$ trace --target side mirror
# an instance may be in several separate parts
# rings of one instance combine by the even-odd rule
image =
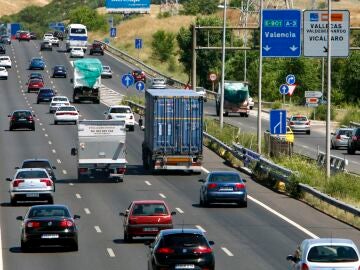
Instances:
[[[12,179],[10,178],[6,178],[6,181],[12,181]]]
[[[31,116],[36,117],[36,115],[34,114]]]
[[[148,240],[144,242],[144,245],[149,246],[151,249],[153,246],[153,242],[149,240]]]
[[[104,115],[108,114],[107,110],[106,112],[105,110]]]
[[[72,156],[76,156],[77,154],[77,149],[76,148],[72,148],[71,150],[71,154]]]
[[[23,217],[22,216],[18,216],[17,215],[16,220],[23,221]]]
[[[76,215],[76,213],[73,218],[76,219],[80,219],[80,215]]]
[[[176,213],[177,212],[173,211],[172,210],[171,215],[176,215]]]
[[[247,181],[246,179],[242,179],[242,180],[245,184]]]
[[[17,166],[13,169],[17,169],[16,170],[21,168]]]
[[[8,117],[11,117],[11,115],[8,115]]]
[[[120,212],[119,215],[125,217],[129,214],[127,213]]]
[[[52,169],[56,169],[56,166],[52,166]]]
[[[210,244],[211,246],[215,244],[215,242],[210,240],[209,242],[209,246]]]
[[[295,263],[298,262],[298,258],[296,258],[296,257],[292,255],[288,255],[286,258],[287,261],[291,261]]]
[[[205,180],[203,179],[199,179],[198,182],[205,183]]]
[[[331,135],[335,135],[335,133],[331,132]]]
[[[70,80],[70,83],[73,83],[74,81],[74,79],[72,77]]]

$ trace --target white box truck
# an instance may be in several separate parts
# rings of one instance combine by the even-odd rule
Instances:
[[[71,155],[77,156],[77,161],[78,179],[113,179],[117,182],[122,182],[125,174],[127,162],[126,157],[126,134],[125,121],[113,120],[80,120],[78,126],[78,139],[77,137],[76,147],[71,149]]]

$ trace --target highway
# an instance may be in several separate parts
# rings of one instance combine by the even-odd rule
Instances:
[[[124,243],[123,238],[122,220],[117,213],[125,210],[133,199],[164,199],[177,214],[174,218],[176,227],[199,227],[206,231],[207,239],[215,241],[214,251],[216,259],[216,269],[288,269],[288,264],[285,259],[305,237],[341,237],[353,239],[360,247],[360,236],[359,231],[315,210],[304,203],[273,192],[258,184],[246,176],[249,195],[248,209],[229,206],[215,206],[208,208],[199,208],[199,184],[197,180],[205,177],[206,171],[219,170],[231,170],[222,159],[206,148],[204,152],[204,171],[203,175],[171,174],[148,175],[142,168],[141,149],[143,134],[138,127],[127,138],[127,148],[128,170],[123,183],[81,181],[77,181],[76,160],[70,154],[70,149],[75,145],[76,125],[53,125],[53,116],[48,113],[48,104],[36,105],[36,94],[27,94],[25,85],[29,73],[27,69],[30,58],[39,55],[39,41],[21,43],[15,42],[6,50],[13,60],[13,67],[9,72],[9,80],[0,81],[0,124],[2,128],[0,134],[0,176],[3,180],[0,193],[1,199],[0,215],[1,225],[1,244],[3,268],[7,270],[28,269],[91,269],[131,269],[136,270],[147,269],[146,255],[148,250],[141,238],[133,243]],[[79,252],[70,252],[60,249],[43,248],[31,253],[22,253],[20,249],[20,225],[15,216],[24,215],[29,205],[13,207],[9,205],[8,184],[4,178],[13,176],[15,166],[19,165],[23,159],[36,157],[49,158],[57,168],[55,172],[58,179],[54,203],[67,204],[74,214],[82,215],[78,222],[79,228]],[[72,70],[67,53],[55,50],[41,53],[47,64],[44,74],[46,85],[55,88],[59,94],[72,98],[72,86],[69,79],[50,79],[51,68],[57,64],[65,64],[70,74]],[[12,110],[30,107],[37,116],[36,131],[8,131],[8,121],[7,116]],[[111,66],[116,76],[102,82],[107,86],[124,94],[134,90],[121,89],[119,79],[121,75],[130,71],[128,67],[109,56],[98,56],[103,63]],[[103,104],[78,104],[82,119],[103,119],[106,108]]]

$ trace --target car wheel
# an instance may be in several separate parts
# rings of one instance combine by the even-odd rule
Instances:
[[[305,132],[307,133],[306,134],[310,135],[311,133],[311,131],[309,130]]]
[[[30,93],[30,92],[29,88],[27,92]]]
[[[208,207],[209,206],[209,202],[208,199],[204,198],[203,199],[203,205],[204,207]]]
[[[54,200],[53,197],[51,197],[47,200],[48,204],[54,204]]]
[[[29,244],[24,242],[25,241],[21,240],[21,251],[24,252],[29,252],[30,248],[29,249]]]
[[[39,102],[41,101],[37,100],[37,104],[41,103]]]
[[[12,206],[16,206],[17,204],[17,200],[14,198],[10,198],[10,203]]]
[[[202,208],[204,206],[204,202],[200,194],[199,204]]]
[[[129,129],[129,131],[134,131],[134,126],[130,126]]]
[[[355,154],[355,149],[350,146],[349,145],[347,151],[349,155],[350,153],[351,155]]]
[[[247,208],[247,201],[240,201],[238,204],[239,206],[243,208]]]
[[[56,121],[54,121],[54,125],[57,125],[59,123]]]
[[[35,126],[31,127],[31,130],[34,131],[35,131]]]
[[[124,241],[130,243],[128,242],[132,242],[132,236],[128,234],[128,233],[124,231]]]
[[[75,242],[74,243],[70,245],[70,251],[78,251],[78,244],[79,243]]]

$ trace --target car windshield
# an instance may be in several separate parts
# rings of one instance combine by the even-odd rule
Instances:
[[[40,89],[40,93],[42,94],[46,94],[53,93],[53,90],[51,89]]]
[[[157,204],[135,204],[135,205],[132,211],[132,215],[137,216],[143,216],[162,215],[168,215],[168,212],[164,204],[159,203]]]
[[[103,70],[109,71],[110,69],[110,67],[108,66],[103,66]]]
[[[71,34],[85,34],[86,32],[86,30],[82,28],[72,28],[71,30]]]
[[[209,178],[209,182],[241,182],[239,175],[235,174],[228,174],[225,173],[221,174],[212,174]]]
[[[74,51],[81,51],[83,49],[79,48],[73,48]]]
[[[9,60],[9,58],[7,57],[0,57],[0,60]]]
[[[64,207],[59,207],[56,206],[52,207],[40,207],[32,208],[29,213],[28,216],[28,218],[47,217],[70,217],[70,214],[68,210]]]
[[[67,102],[68,100],[69,99],[65,98],[56,97],[55,99],[54,97],[52,101],[55,102]]]
[[[48,161],[27,161],[23,163],[22,168],[51,168],[51,167]]]
[[[57,111],[76,111],[76,109],[74,107],[64,106],[63,107],[59,107]]]
[[[45,171],[35,170],[31,171],[22,171],[17,174],[15,178],[20,179],[37,178],[48,178],[48,176]]]
[[[31,116],[31,112],[29,111],[18,111],[16,112],[15,113],[14,111],[13,116],[18,117],[26,117]]]
[[[131,113],[131,109],[129,108],[111,108],[110,111],[110,113]]]
[[[59,70],[63,70],[66,68],[63,66],[56,66],[55,69]]]
[[[195,234],[179,233],[180,234],[175,234],[165,235],[162,241],[162,246],[171,247],[191,247],[204,246],[208,246],[207,242],[203,236],[199,234]]]
[[[0,71],[5,71],[7,69],[4,67],[0,67]]]
[[[338,133],[340,135],[344,135],[348,137],[350,137],[352,133],[352,130],[342,130],[340,129]]]
[[[303,116],[293,116],[292,119],[294,121],[307,121],[307,118]]]
[[[349,246],[331,245],[325,245],[323,246],[316,246],[311,248],[307,256],[307,260],[311,262],[333,263],[336,262],[354,262],[359,260],[358,256],[356,252],[353,248]]]

